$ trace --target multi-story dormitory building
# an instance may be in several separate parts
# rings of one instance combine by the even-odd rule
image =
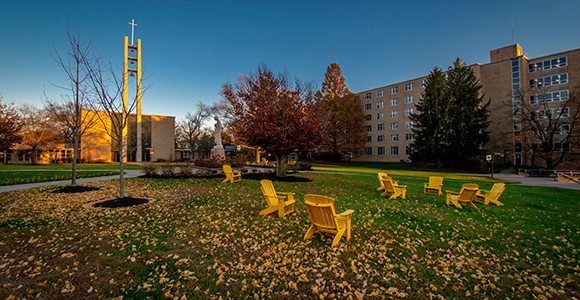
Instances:
[[[536,58],[528,58],[519,45],[516,44],[490,51],[490,62],[482,65],[478,63],[471,66],[483,87],[481,91],[485,96],[485,101],[491,98],[490,113],[490,142],[485,147],[490,153],[501,152],[507,154],[502,158],[496,156],[496,161],[507,162],[517,165],[531,165],[531,152],[526,150],[538,145],[522,145],[526,139],[522,139],[521,124],[514,117],[514,106],[518,95],[526,95],[524,101],[529,101],[532,106],[543,99],[556,109],[566,101],[572,91],[580,86],[580,49],[558,53]],[[426,76],[400,82],[357,93],[361,100],[365,114],[365,125],[367,134],[364,152],[357,153],[355,160],[364,161],[379,161],[392,162],[407,161],[411,150],[410,145],[413,140],[412,125],[409,115],[415,111],[415,105],[421,98],[426,82]],[[570,151],[575,143],[560,143],[556,140],[555,151]],[[537,159],[535,164],[542,164]],[[566,130],[566,126],[562,126],[562,130]]]

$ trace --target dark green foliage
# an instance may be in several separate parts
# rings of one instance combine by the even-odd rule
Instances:
[[[480,95],[481,85],[471,68],[467,66],[457,58],[445,75],[440,68],[435,67],[427,78],[427,84],[423,97],[417,105],[417,113],[411,116],[414,126],[415,141],[410,145],[415,149],[410,157],[413,162],[420,163],[434,163],[439,169],[442,165],[459,168],[472,167],[479,157],[485,153],[482,147],[489,141],[489,132],[485,130],[489,127],[489,101],[484,104],[484,97]]]

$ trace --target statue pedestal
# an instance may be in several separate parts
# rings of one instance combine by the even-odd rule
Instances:
[[[225,151],[222,145],[216,145],[212,148],[211,153],[211,157],[213,157],[219,155],[220,157],[225,159],[226,158]]]

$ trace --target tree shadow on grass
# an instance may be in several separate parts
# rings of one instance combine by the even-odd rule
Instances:
[[[147,199],[141,198],[125,197],[123,198],[118,198],[101,202],[94,204],[93,207],[112,208],[128,207],[138,205],[144,204],[149,202],[149,200]]]
[[[99,190],[101,189],[96,187],[76,186],[68,186],[63,188],[51,191],[49,192],[52,193],[79,193],[93,191]]]

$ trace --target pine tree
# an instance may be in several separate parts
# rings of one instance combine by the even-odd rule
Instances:
[[[449,122],[446,130],[447,134],[446,140],[448,145],[444,160],[447,164],[459,167],[469,167],[477,157],[485,154],[483,148],[490,138],[487,129],[489,125],[489,105],[490,101],[484,104],[484,96],[479,94],[482,87],[475,75],[474,71],[458,58],[457,59],[447,73],[447,87],[450,99],[449,112]]]
[[[427,76],[427,84],[423,97],[416,106],[417,114],[410,115],[414,124],[413,130],[415,139],[411,146],[414,150],[409,157],[414,163],[433,163],[439,168],[443,165],[461,168],[472,167],[477,157],[484,154],[483,146],[489,141],[489,133],[487,129],[489,125],[489,101],[484,104],[484,97],[480,94],[481,86],[473,70],[458,58],[445,74],[438,66]]]
[[[441,159],[443,155],[445,139],[445,127],[448,120],[447,114],[449,103],[449,97],[446,85],[446,80],[445,75],[440,68],[435,67],[431,73],[427,76],[427,83],[423,97],[416,105],[417,114],[413,114],[409,117],[414,123],[413,129],[414,137],[414,142],[410,145],[414,149],[409,158],[416,163],[434,163],[439,169],[441,166]]]

